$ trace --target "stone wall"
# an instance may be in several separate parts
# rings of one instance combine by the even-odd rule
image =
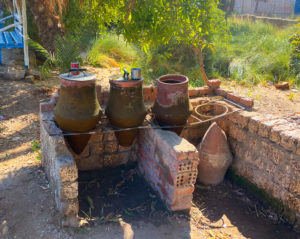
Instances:
[[[235,95],[223,89],[219,88],[214,90],[216,94],[247,107],[244,111],[236,112],[221,119],[215,120],[222,129],[226,132],[234,158],[232,167],[233,172],[259,187],[272,197],[280,201],[284,207],[283,213],[290,223],[294,225],[296,229],[300,230],[300,116],[296,115],[284,118],[280,118],[273,115],[263,115],[250,110],[254,103],[252,99],[244,98]],[[181,136],[198,146],[206,131],[211,123],[206,123],[195,127],[185,128]],[[225,103],[233,112],[237,108],[229,104]],[[194,98],[193,103],[198,104],[202,102]]]
[[[235,158],[232,168],[234,172],[255,184],[273,197],[281,201],[287,209],[291,209],[293,213],[288,210],[283,213],[289,218],[290,223],[295,223],[299,228],[300,224],[300,130],[299,117],[298,123],[291,118],[281,119],[272,115],[263,115],[252,112],[245,111],[231,114],[226,121],[228,138]]]
[[[77,180],[78,176],[78,172],[76,164],[66,145],[62,135],[53,136],[49,137],[48,132],[51,131],[60,135],[61,131],[56,126],[54,122],[50,120],[53,119],[53,111],[44,111],[51,108],[50,104],[41,103],[40,125],[42,160],[42,164],[45,169],[55,199],[56,207],[61,217],[62,226],[77,226],[77,217],[79,209],[78,197],[78,184]]]

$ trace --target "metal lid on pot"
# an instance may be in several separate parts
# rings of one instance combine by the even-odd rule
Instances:
[[[79,81],[81,82],[86,81],[95,80],[95,75],[90,73],[85,73],[86,69],[80,68],[73,68],[69,70],[69,73],[60,74],[59,77],[66,80],[75,81]],[[76,74],[73,74],[73,72],[76,72]]]

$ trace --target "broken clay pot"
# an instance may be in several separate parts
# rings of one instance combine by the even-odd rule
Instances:
[[[232,162],[232,154],[230,150],[225,132],[214,122],[209,128],[205,134],[203,140],[197,148],[199,152],[199,157],[200,159],[198,167],[198,181],[204,184],[209,185],[216,185],[222,182],[224,178],[226,172]]]

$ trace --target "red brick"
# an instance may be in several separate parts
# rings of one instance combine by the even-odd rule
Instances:
[[[234,102],[239,103],[241,98],[240,97],[235,95],[232,93],[227,93],[227,99],[234,101]]]
[[[190,187],[189,187],[177,189],[174,191],[174,195],[175,197],[180,196],[189,195],[193,194],[194,190],[194,186]]]
[[[199,96],[208,95],[212,93],[213,92],[213,88],[212,88],[205,86],[204,87],[200,87],[196,88],[198,90],[199,94]]]
[[[111,132],[106,132],[102,135],[104,135],[104,141],[117,141],[117,139],[115,135],[115,133]]]
[[[176,197],[168,206],[168,202],[167,204],[168,208],[173,211],[186,210],[190,209],[192,205],[192,203],[193,195],[184,195],[186,196]]]
[[[227,93],[225,89],[221,88],[216,88],[215,91],[216,94],[221,96],[226,97],[227,95]]]
[[[239,103],[246,107],[253,107],[254,105],[254,100],[251,98],[246,98],[242,97],[241,96],[240,101]]]
[[[118,151],[121,152],[126,152],[130,151],[131,147],[124,147],[120,145],[119,146]]]
[[[143,88],[143,93],[144,97],[147,96],[151,95],[153,91],[153,90],[152,86],[146,86],[144,87]]]
[[[208,80],[208,84],[207,85],[212,88],[216,88],[220,86],[221,84],[221,80],[215,79],[211,79],[213,80]]]
[[[193,88],[189,88],[188,93],[189,93],[189,97],[195,97],[199,95],[199,91],[197,89]]]
[[[44,102],[40,103],[40,112],[44,112],[53,111],[54,109],[54,104],[51,102]]]
[[[118,144],[115,142],[107,142],[104,144],[105,148],[105,152],[108,153],[112,153],[116,152],[118,148]]]

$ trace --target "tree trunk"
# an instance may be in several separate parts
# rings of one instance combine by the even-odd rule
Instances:
[[[54,53],[55,49],[55,40],[58,35],[63,36],[64,35],[64,31],[60,16],[52,13],[49,9],[45,3],[45,1],[35,0],[27,0],[28,4],[28,6],[32,14],[37,25],[39,37],[41,42],[41,45],[50,52]]]
[[[203,59],[202,51],[202,47],[201,44],[198,48],[193,46],[193,50],[196,55],[197,55],[200,67],[200,71],[203,79],[207,85],[209,85],[209,81],[205,72],[205,69]]]

